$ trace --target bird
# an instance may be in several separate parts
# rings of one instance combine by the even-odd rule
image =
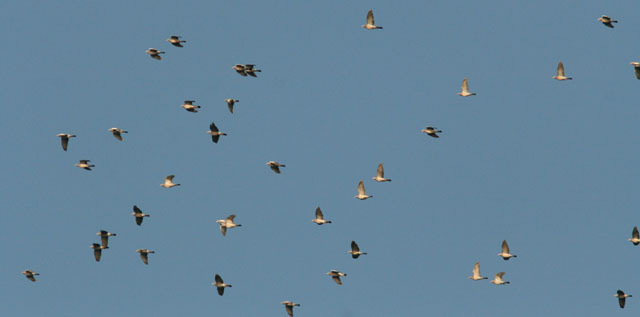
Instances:
[[[114,127],[112,129],[111,127],[108,131],[112,132],[114,137],[120,141],[123,141],[122,135],[120,134],[124,133],[128,133],[128,131]]]
[[[363,252],[360,251],[359,247],[355,241],[351,241],[351,250],[346,252],[351,254],[353,259],[357,259],[360,255],[367,255],[367,253]]]
[[[461,90],[461,92],[457,94],[464,97],[466,97],[476,95],[476,93],[471,93],[469,92],[468,79],[466,78],[464,78],[462,83]]]
[[[624,308],[625,306],[626,298],[628,297],[632,297],[632,295],[626,294],[621,290],[617,290],[616,294],[613,295],[618,298],[618,301],[620,308]]]
[[[504,260],[508,260],[513,257],[517,257],[517,255],[511,254],[510,255],[510,250],[506,240],[503,240],[502,245],[502,252],[497,254],[497,255],[502,257]]]
[[[501,272],[497,273],[492,281],[489,281],[492,283],[496,285],[510,284],[510,282],[508,281],[504,281],[502,278],[504,274],[507,274],[504,272]]]
[[[345,273],[343,273],[336,270],[332,270],[329,272],[325,274],[332,276],[333,281],[337,284],[342,286],[342,282],[340,278],[341,276],[345,277],[348,275]]]
[[[290,317],[293,317],[293,307],[295,306],[299,306],[301,305],[290,301],[284,301],[280,303],[286,306],[285,307],[286,311]]]
[[[375,24],[373,12],[372,10],[369,10],[367,16],[365,25],[362,25],[362,27],[370,30],[373,29],[382,29],[384,28],[380,26],[376,26]]]
[[[177,47],[182,47],[184,46],[180,43],[186,43],[187,41],[179,39],[182,37],[180,36],[172,35],[169,39],[165,40],[167,41],[173,45]]]
[[[216,220],[216,221],[220,226],[220,230],[223,236],[226,236],[226,232],[228,230],[226,229],[243,226],[240,224],[236,224],[234,223],[234,219],[237,215],[233,214],[224,219],[220,220]]]
[[[93,243],[91,246],[92,249],[94,249],[94,255],[96,262],[99,262],[101,258],[101,254],[103,249],[107,249],[109,247],[101,246],[101,245],[97,243]]]
[[[37,280],[35,278],[36,275],[40,275],[40,274],[31,270],[26,270],[21,273],[24,275],[25,275],[25,277],[33,282],[36,282]]]
[[[472,276],[470,276],[467,278],[474,280],[480,280],[489,279],[486,277],[482,277],[480,273],[480,262],[476,262],[475,264],[472,272]]]
[[[110,236],[117,236],[117,234],[108,232],[109,231],[101,230],[95,235],[97,235],[101,237],[101,246],[108,248],[108,240]]]
[[[135,218],[136,223],[139,227],[142,224],[144,217],[150,217],[150,215],[148,214],[143,213],[135,204],[133,207],[133,212],[132,214]]]
[[[57,134],[57,136],[61,138],[61,144],[64,151],[67,151],[68,146],[69,138],[76,137],[76,135],[63,133]]]
[[[360,181],[357,188],[358,194],[354,196],[356,198],[360,200],[364,200],[372,197],[374,197],[366,194],[364,185],[363,181]]]
[[[633,245],[636,245],[640,244],[640,235],[637,226],[634,226],[632,233],[632,238],[630,238],[627,240],[633,243]]]
[[[383,163],[380,163],[377,168],[377,172],[375,177],[371,178],[374,180],[378,182],[389,182],[392,180],[384,178],[384,170]]]
[[[186,111],[196,113],[198,112],[197,108],[198,109],[202,107],[198,105],[194,105],[195,100],[185,100],[183,104],[181,105],[182,109],[183,107]]]
[[[634,67],[636,78],[640,80],[640,62],[630,62],[630,64],[634,66]]]
[[[165,177],[164,182],[164,183],[159,186],[161,186],[165,188],[171,188],[176,186],[180,186],[182,184],[179,184],[173,183],[173,178],[176,176],[172,174]]]
[[[155,253],[156,252],[151,250],[145,249],[137,249],[136,252],[140,253],[140,257],[144,264],[148,265],[148,254],[153,253]]]
[[[91,171],[92,170],[91,168],[96,166],[92,164],[89,164],[90,160],[79,160],[80,163],[74,165],[83,169]]]
[[[151,58],[158,60],[162,60],[162,57],[159,55],[165,53],[164,51],[160,51],[154,48],[150,48],[146,51],[145,52],[149,54]]]
[[[211,284],[215,286],[216,286],[218,294],[221,296],[224,294],[224,288],[227,287],[232,287],[232,285],[224,283],[221,277],[217,274],[215,276],[215,282]]]
[[[566,80],[572,80],[572,78],[570,77],[566,77],[564,67],[562,62],[559,62],[557,68],[557,75],[552,77],[553,78],[561,81]]]
[[[206,132],[211,135],[212,141],[217,144],[220,137],[221,136],[226,136],[227,134],[223,132],[222,131],[221,133],[213,121],[209,126],[210,130]]]
[[[253,77],[257,77],[256,72],[261,72],[261,70],[253,68],[256,66],[253,64],[236,64],[236,65],[232,67],[239,74],[246,77],[248,75]]]
[[[618,23],[618,21],[614,20],[612,20],[609,16],[603,15],[597,20],[603,23],[606,26],[610,28],[614,28],[613,24],[611,23]]]
[[[279,163],[275,161],[269,161],[265,163],[265,164],[269,166],[273,172],[274,171],[277,174],[281,174],[280,167],[286,167],[286,165]]]
[[[323,219],[325,218],[319,206],[316,208],[315,215],[316,218],[311,221],[315,223],[317,224],[320,225],[327,223],[332,223],[332,221]]]
[[[230,99],[225,99],[225,101],[227,104],[229,110],[233,115],[234,111],[234,104],[240,101],[236,99],[234,99],[228,98]]]
[[[439,134],[438,136],[437,133],[442,133],[442,131],[437,129],[437,128],[432,127],[428,126],[425,129],[421,130],[421,131],[434,138],[439,138]]]

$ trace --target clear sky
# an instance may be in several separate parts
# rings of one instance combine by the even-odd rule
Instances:
[[[640,297],[639,250],[626,240],[639,223],[638,84],[629,62],[640,59],[637,37],[640,7],[638,1],[162,1],[0,1],[4,44],[0,66],[2,164],[0,240],[0,306],[5,316],[286,316],[281,300],[297,301],[295,316],[610,316],[615,313],[639,314],[640,298],[631,298],[622,312],[613,296],[617,288]],[[90,246],[101,228],[118,234],[96,264]],[[504,270],[510,286],[466,279],[477,260],[485,277]],[[255,64],[262,70],[258,78],[240,77],[231,67],[236,63]],[[241,225],[222,236],[215,221],[234,213]],[[216,272],[232,285],[221,298],[210,284]],[[506,262],[496,255],[504,238],[519,257]],[[151,216],[139,228],[130,214],[134,203]],[[211,121],[227,134],[215,145],[206,132]],[[319,227],[311,222],[317,205],[333,223]],[[352,239],[368,254],[354,261],[346,252]],[[465,76],[477,96],[463,98],[456,95]],[[382,30],[361,29],[370,8]],[[563,61],[570,81],[553,81],[558,61]],[[384,162],[388,184],[371,181],[380,162]],[[353,197],[361,179],[372,198],[361,202]],[[333,268],[349,274],[338,287],[326,273]],[[188,98],[202,106],[200,113],[188,113],[179,106]],[[146,267],[134,251],[140,247],[155,250]],[[621,22],[611,30],[596,20],[605,13]],[[77,134],[64,153],[56,133]],[[428,124],[444,131],[438,140],[419,132]],[[166,51],[163,61],[152,60],[144,51],[151,47]],[[183,49],[174,47],[164,40],[175,34],[188,41]],[[272,159],[287,165],[279,176],[264,165]],[[90,172],[73,166],[81,159],[89,159],[97,166]],[[118,142],[107,130],[114,126],[130,131]],[[171,173],[180,187],[166,189],[158,186]],[[42,274],[32,283],[19,273],[29,268]],[[225,98],[240,99],[232,116],[226,108]]]

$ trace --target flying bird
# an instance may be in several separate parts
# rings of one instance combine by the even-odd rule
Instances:
[[[185,100],[183,104],[181,105],[182,109],[183,107],[186,111],[196,113],[198,112],[197,108],[198,109],[202,107],[198,105],[194,105],[195,100]]]
[[[133,212],[132,214],[135,218],[136,223],[139,227],[142,224],[144,217],[150,217],[150,215],[148,214],[143,213],[135,204],[133,207]]]
[[[261,72],[261,70],[253,68],[256,66],[253,64],[236,64],[236,65],[232,67],[239,74],[246,77],[248,75],[253,77],[257,77],[256,72]]]
[[[89,164],[90,160],[79,160],[79,163],[74,165],[76,166],[83,169],[91,171],[92,169],[90,168],[95,167],[95,165]]]
[[[176,176],[174,175],[173,174],[166,177],[165,176],[164,183],[159,186],[161,186],[165,188],[171,188],[176,186],[180,186],[182,184],[179,184],[173,183],[173,178]]]
[[[223,236],[226,236],[226,230],[232,228],[242,226],[241,224],[236,224],[234,223],[234,219],[237,215],[233,214],[224,219],[220,220],[216,220],[216,221],[220,226],[220,230]]]
[[[360,255],[367,255],[367,253],[363,252],[361,252],[359,247],[355,241],[351,241],[351,250],[346,252],[351,254],[353,259],[357,259]]]
[[[372,10],[369,10],[367,15],[366,24],[364,25],[362,25],[362,27],[370,30],[373,29],[383,29],[383,27],[375,25],[374,16]]]
[[[210,127],[210,130],[206,132],[209,134],[210,134],[214,143],[218,143],[220,136],[225,136],[228,134],[219,131],[219,130],[215,124],[215,123],[212,122],[209,127]]]
[[[486,277],[482,277],[480,273],[480,262],[476,262],[473,269],[472,274],[472,276],[467,277],[473,280],[478,280],[489,279]]]
[[[510,282],[509,281],[505,281],[501,278],[507,273],[503,272],[498,272],[500,273],[497,273],[492,281],[489,281],[492,283],[496,285],[510,284]]]
[[[502,245],[502,252],[497,254],[497,255],[502,257],[504,260],[508,260],[513,257],[517,257],[517,255],[511,254],[510,255],[510,250],[506,240],[503,240]]]
[[[572,80],[572,78],[570,77],[566,77],[564,67],[562,62],[559,62],[557,68],[557,75],[552,77],[553,78],[561,81],[566,80]]]
[[[286,311],[290,317],[293,317],[293,307],[295,306],[299,306],[301,305],[290,301],[284,301],[280,303],[286,306],[285,307]]]
[[[33,282],[35,282],[37,281],[35,277],[36,275],[40,275],[40,274],[31,270],[26,270],[21,273],[24,275],[25,275],[25,277]]]
[[[476,93],[473,93],[469,92],[468,79],[466,78],[464,78],[462,83],[461,90],[461,92],[457,94],[464,97],[466,97],[476,95]]]
[[[364,185],[363,181],[360,181],[357,189],[358,194],[354,196],[356,198],[360,200],[364,200],[372,197],[374,197],[366,194]]]
[[[95,235],[97,235],[101,237],[101,246],[107,248],[108,248],[108,240],[110,236],[117,236],[117,234],[108,232],[109,231],[101,230]]]
[[[234,104],[240,101],[236,99],[225,99],[225,101],[227,104],[229,110],[233,115],[234,111]]]
[[[638,246],[636,245],[640,244],[640,235],[637,227],[636,225],[633,229],[632,234],[632,238],[631,238],[627,240],[631,242],[634,243],[632,244]]]
[[[378,182],[388,182],[392,180],[384,178],[384,170],[383,163],[380,163],[377,168],[377,172],[375,177],[371,178],[374,180]]]
[[[184,46],[180,43],[186,43],[186,41],[184,40],[180,40],[181,36],[172,35],[169,39],[165,40],[167,41],[173,45],[177,47],[182,47]]]
[[[225,287],[232,287],[232,285],[224,283],[221,277],[217,274],[215,276],[215,282],[211,284],[215,286],[216,286],[218,294],[221,296],[225,293],[224,292]]]
[[[162,60],[162,57],[159,55],[165,53],[164,51],[160,51],[154,48],[150,48],[144,52],[150,55],[151,58],[158,60]]]
[[[128,133],[128,131],[114,127],[112,129],[111,127],[108,131],[112,132],[113,136],[120,141],[123,141],[122,135],[120,134],[124,133]]]
[[[97,243],[93,243],[91,246],[92,249],[94,249],[94,256],[96,261],[99,262],[101,258],[101,254],[103,249],[107,249],[108,247],[101,246],[101,245]]]
[[[316,218],[312,220],[315,223],[319,225],[321,225],[327,223],[332,223],[332,221],[324,219],[324,216],[319,206],[316,208],[315,215]]]
[[[610,28],[614,28],[614,25],[611,23],[618,23],[618,21],[614,20],[613,20],[609,17],[605,15],[601,15],[603,16],[599,18],[598,21],[602,22],[604,25]]]
[[[620,308],[624,308],[625,306],[626,298],[628,297],[632,297],[632,295],[626,294],[621,290],[617,290],[617,293],[613,295],[618,298],[618,301]]]
[[[336,270],[332,270],[329,272],[325,274],[332,276],[333,281],[337,284],[342,286],[342,282],[340,278],[341,276],[345,277],[348,275],[345,273],[343,273]]]
[[[137,249],[136,252],[140,253],[140,257],[144,264],[148,265],[148,254],[153,253],[155,253],[155,251],[147,250],[149,249]]]
[[[634,66],[634,67],[636,78],[640,80],[640,62],[631,62],[630,64]]]
[[[281,174],[280,167],[286,167],[286,165],[278,163],[279,162],[272,161],[271,161],[264,163],[267,165],[271,168],[271,170],[278,174]]]
[[[56,135],[61,138],[61,144],[64,151],[67,151],[68,146],[69,138],[76,137],[76,135],[61,133]]]
[[[437,128],[432,127],[428,126],[425,129],[421,130],[421,131],[434,138],[439,138],[439,135],[436,133],[442,133],[442,131],[437,129]]]

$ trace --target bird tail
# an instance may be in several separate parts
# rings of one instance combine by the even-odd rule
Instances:
[[[128,133],[128,131],[123,131],[120,133]]]
[[[226,133],[222,133],[223,136],[227,136],[227,134]]]
[[[617,20],[613,20],[610,22],[614,23],[618,23],[618,21]]]
[[[332,223],[332,221],[326,221],[326,223]]]
[[[196,105],[195,108],[201,108],[201,106]]]
[[[38,273],[31,273],[34,275],[41,275]]]
[[[376,29],[383,29],[383,27],[379,26],[377,26]]]
[[[504,284],[510,284],[510,282],[509,281],[505,281]]]
[[[294,306],[300,306],[300,304],[296,304],[298,303],[294,304]]]
[[[180,186],[182,184],[175,184],[175,186]]]
[[[574,78],[567,78],[567,80],[572,80]]]
[[[88,167],[95,167],[95,165],[88,165]]]
[[[286,165],[282,164],[281,163],[280,167],[286,167]]]

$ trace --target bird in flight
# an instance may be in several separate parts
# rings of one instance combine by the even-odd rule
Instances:
[[[572,80],[572,78],[570,77],[566,77],[564,67],[562,62],[559,62],[557,68],[557,75],[552,77],[553,78],[561,81],[566,80]]]
[[[215,276],[215,282],[211,284],[215,286],[216,286],[218,294],[221,296],[224,294],[224,289],[227,287],[232,287],[232,285],[224,283],[221,277],[217,274]]]
[[[364,200],[372,197],[374,197],[366,194],[364,185],[363,181],[360,181],[357,189],[358,194],[354,196],[356,198],[360,200]]]
[[[151,58],[158,60],[162,60],[162,57],[159,55],[165,53],[164,51],[160,51],[154,48],[150,48],[144,52],[150,55]]]
[[[383,163],[380,163],[377,168],[377,172],[375,177],[371,178],[374,180],[378,182],[389,182],[392,180],[384,178],[384,170]]]
[[[216,220],[220,227],[220,230],[223,236],[226,236],[227,229],[242,226],[241,224],[236,224],[234,223],[234,219],[237,215],[233,214],[224,219],[220,220]]]
[[[363,252],[361,252],[359,247],[355,241],[351,241],[351,250],[346,252],[351,254],[353,259],[357,259],[360,255],[367,255],[367,253]]]
[[[155,253],[156,252],[151,250],[145,249],[137,249],[136,252],[138,252],[143,263],[147,265],[148,265],[148,254],[153,253]]]
[[[316,208],[315,215],[316,218],[312,220],[315,223],[319,225],[321,225],[327,223],[332,223],[332,221],[324,219],[324,216],[319,206]]]
[[[458,93],[458,95],[465,97],[476,95],[476,93],[473,93],[469,92],[468,79],[464,77],[461,88],[461,92]]]
[[[284,301],[280,303],[286,306],[285,307],[286,311],[290,317],[293,317],[293,307],[295,306],[299,306],[301,305],[290,301]]]
[[[92,249],[94,249],[94,256],[96,261],[99,262],[101,258],[101,254],[103,249],[107,249],[109,247],[105,247],[97,243],[93,243],[91,246]]]
[[[482,277],[480,273],[480,262],[476,262],[473,269],[472,274],[472,276],[467,277],[473,280],[478,280],[489,279],[486,277]]]
[[[180,43],[186,43],[186,41],[185,40],[181,40],[181,36],[172,35],[169,39],[165,40],[167,41],[173,45],[177,47],[182,47],[184,46]]]
[[[365,25],[362,25],[362,27],[370,30],[373,29],[382,29],[384,28],[380,26],[376,26],[375,24],[373,12],[372,10],[369,10],[367,16]]]
[[[632,295],[626,294],[621,290],[617,290],[617,293],[613,295],[618,298],[618,301],[620,308],[624,308],[625,306],[626,298],[628,297],[632,297]]]
[[[614,25],[611,23],[618,23],[618,21],[614,20],[612,20],[609,16],[603,15],[597,20],[603,23],[606,26],[610,28],[614,28]]]
[[[633,243],[633,245],[636,245],[640,244],[640,235],[637,226],[634,226],[632,233],[632,238],[630,238],[627,240]]]
[[[150,217],[150,215],[148,214],[143,213],[135,204],[133,207],[133,212],[132,214],[135,218],[136,223],[139,227],[142,224],[144,217]]]
[[[198,112],[197,108],[198,109],[202,107],[198,105],[194,105],[195,100],[185,100],[183,104],[181,105],[182,109],[183,107],[186,111],[196,113]]]
[[[348,275],[345,273],[343,273],[336,270],[332,270],[329,272],[325,274],[332,276],[333,281],[337,284],[342,286],[342,282],[340,278],[342,275],[342,277],[346,277]]]
[[[517,255],[511,254],[510,255],[510,250],[506,240],[503,240],[501,248],[502,250],[502,252],[497,254],[499,256],[501,256],[504,260],[508,260],[513,257],[517,257]]]
[[[434,138],[439,138],[439,135],[436,133],[442,133],[442,131],[437,129],[437,128],[432,127],[428,126],[425,129],[421,130],[421,131]]]
[[[220,136],[226,136],[227,134],[223,132],[220,132],[216,125],[212,122],[210,125],[210,130],[206,132],[209,134],[210,134],[214,143],[218,143]]]
[[[25,277],[33,282],[35,282],[37,281],[35,277],[36,275],[40,275],[40,274],[31,270],[26,270],[21,273],[24,275],[25,275]]]
[[[281,174],[280,167],[286,167],[286,165],[278,163],[278,162],[273,161],[269,161],[269,162],[264,163],[271,168],[271,170],[278,174]]]
[[[228,98],[230,99],[225,99],[225,101],[227,104],[229,110],[233,115],[234,111],[234,104],[240,101],[236,99],[234,99]]]
[[[111,233],[105,230],[100,230],[96,235],[100,236],[101,238],[101,246],[107,248],[108,248],[108,240],[110,236],[116,236],[116,234],[115,233]]]
[[[255,69],[255,65],[253,64],[236,64],[236,65],[232,67],[239,74],[246,77],[248,75],[253,77],[257,77],[256,72],[261,72],[261,70],[257,69]]]
[[[510,282],[509,281],[505,281],[501,278],[507,273],[503,272],[498,272],[500,273],[497,273],[492,281],[489,281],[492,283],[496,285],[510,284]]]
[[[90,168],[95,167],[95,165],[89,164],[90,160],[79,160],[79,163],[74,165],[76,166],[83,169],[91,171],[92,169]]]
[[[114,127],[112,129],[111,127],[108,131],[112,132],[113,136],[120,141],[123,141],[122,135],[120,134],[124,133],[128,133],[128,131]]]
[[[61,138],[61,144],[64,151],[67,151],[68,146],[69,138],[76,137],[76,135],[61,133],[56,135]]]
[[[174,175],[168,175],[170,176],[166,176],[164,180],[164,183],[159,186],[161,186],[165,188],[171,188],[176,186],[180,186],[182,184],[179,184],[173,183],[173,178],[176,176]]]

